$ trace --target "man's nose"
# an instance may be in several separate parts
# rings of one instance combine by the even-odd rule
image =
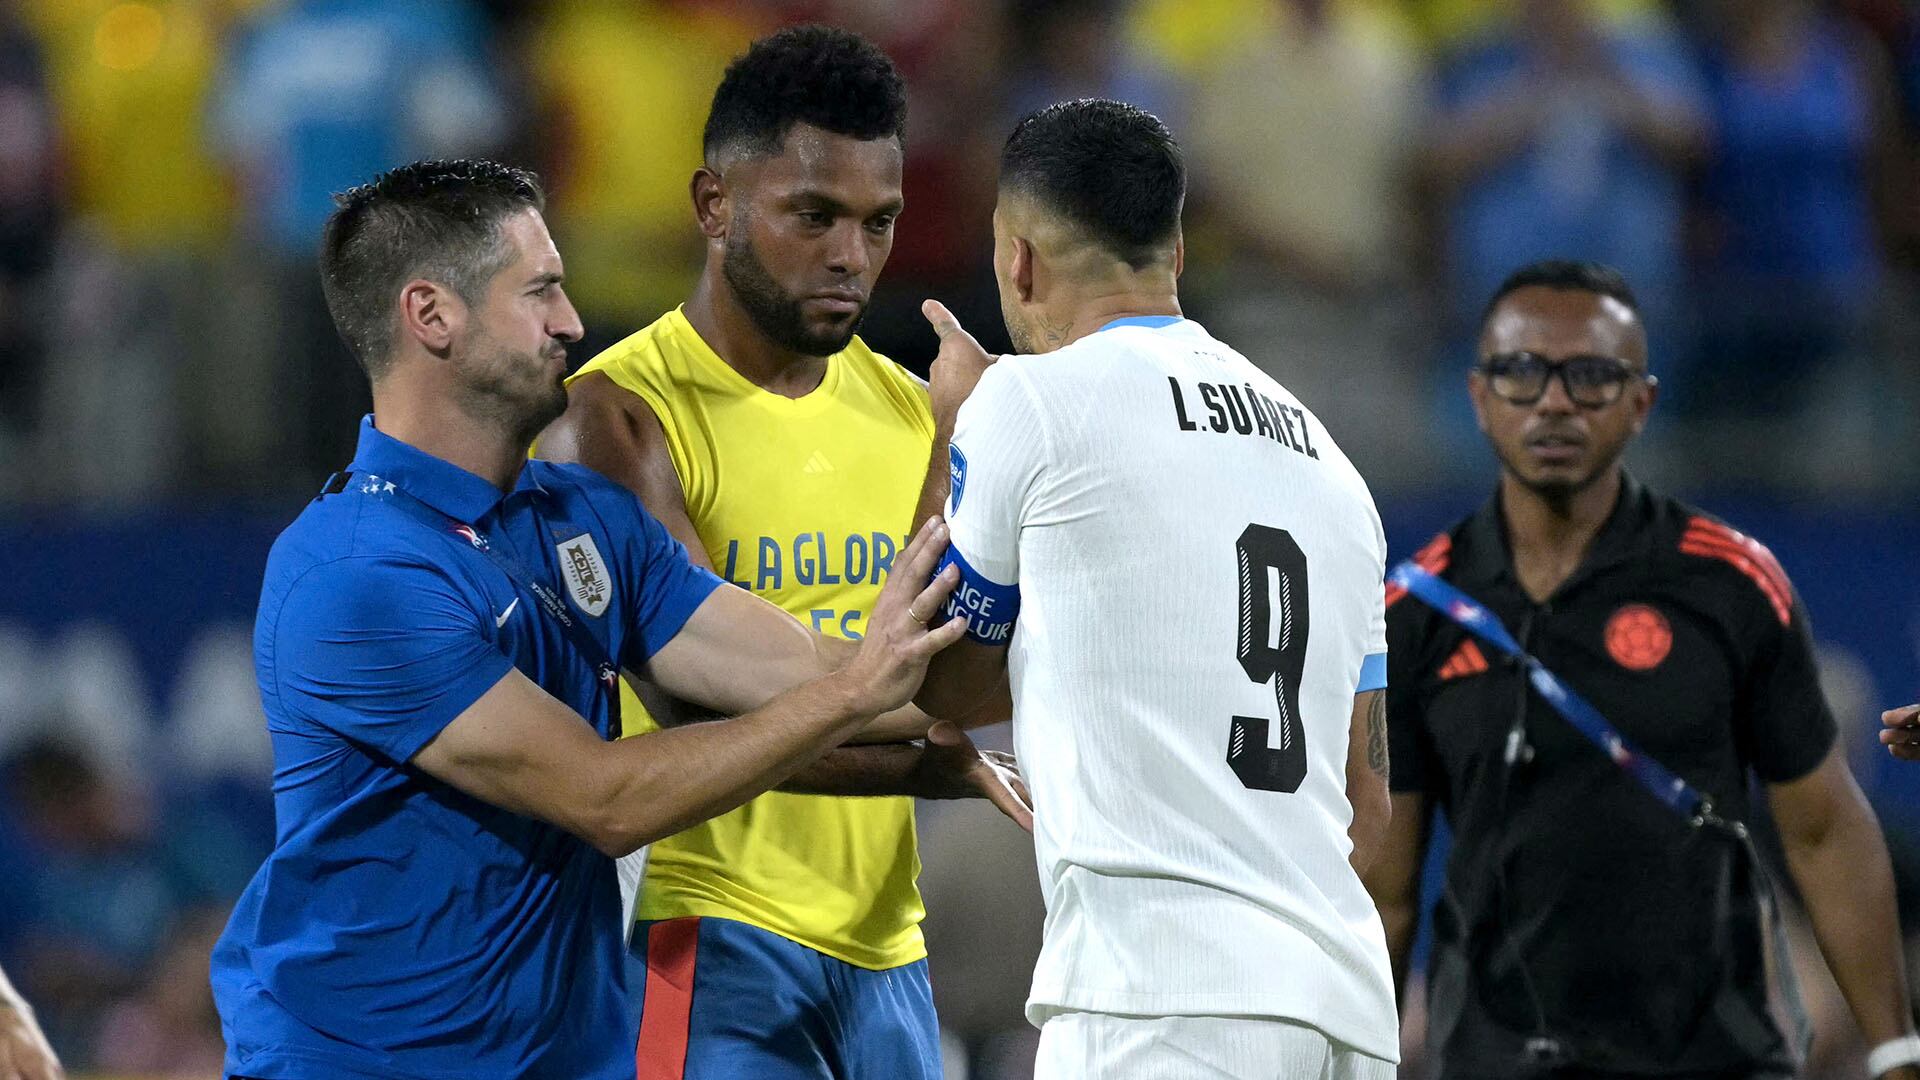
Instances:
[[[548,332],[550,336],[568,343],[577,343],[584,335],[584,326],[575,308],[568,297],[562,294],[556,309],[549,321]]]
[[[1551,414],[1570,414],[1578,411],[1578,405],[1573,400],[1567,385],[1565,368],[1550,368],[1541,397],[1535,404],[1534,411]]]
[[[838,223],[830,234],[830,247],[828,253],[828,266],[835,274],[857,277],[864,275],[871,266],[871,255],[865,232],[860,223],[849,219]]]

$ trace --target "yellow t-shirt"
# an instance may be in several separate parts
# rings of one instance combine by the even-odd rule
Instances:
[[[726,579],[773,602],[823,634],[858,638],[886,573],[903,545],[929,457],[933,424],[925,386],[857,339],[829,359],[820,387],[797,400],[768,392],[749,382],[712,351],[677,308],[590,361],[575,376],[598,371],[645,401],[660,419],[689,512],[714,568]],[[913,804],[911,798],[802,796],[775,792],[653,845],[634,915],[641,920],[710,915],[747,922],[857,966],[879,970],[924,958]],[[657,726],[630,691],[623,690],[623,715],[642,718],[628,730],[652,730]]]

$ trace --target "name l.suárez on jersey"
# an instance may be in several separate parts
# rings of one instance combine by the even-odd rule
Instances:
[[[1186,396],[1178,379],[1168,375],[1176,423],[1180,430],[1262,436],[1318,461],[1319,453],[1313,446],[1303,409],[1280,403],[1257,391],[1249,384],[1196,382],[1196,398],[1206,408],[1205,425],[1190,418]]]

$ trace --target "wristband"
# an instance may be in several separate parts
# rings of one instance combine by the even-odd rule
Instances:
[[[1920,1034],[1910,1033],[1904,1036],[1887,1041],[1874,1048],[1867,1057],[1867,1072],[1869,1077],[1877,1078],[1899,1067],[1920,1063]]]

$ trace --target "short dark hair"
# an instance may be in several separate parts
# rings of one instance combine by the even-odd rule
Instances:
[[[1105,99],[1082,99],[1048,106],[1022,119],[1010,136],[1003,151],[1000,181],[1002,189],[1030,195],[1080,228],[1136,270],[1159,258],[1177,233],[1186,190],[1184,157],[1170,130],[1157,117],[1135,106]]]
[[[907,105],[904,82],[890,58],[868,40],[850,31],[817,25],[787,28],[759,40],[729,65],[714,95],[703,134],[703,153],[710,164],[724,152],[744,152],[755,156],[778,153],[790,128],[799,122],[863,141],[891,137],[904,141]]]
[[[1490,298],[1482,312],[1480,325],[1484,327],[1498,305],[1511,294],[1525,288],[1542,287],[1555,290],[1584,292],[1617,300],[1639,319],[1640,311],[1637,299],[1625,277],[1619,270],[1598,262],[1561,259],[1548,259],[1527,264],[1509,275]]]
[[[392,307],[395,290],[416,276],[443,282],[470,304],[477,303],[490,280],[512,259],[500,226],[503,219],[523,209],[544,210],[545,197],[536,175],[527,170],[482,159],[420,161],[395,168],[367,183],[333,196],[337,207],[326,222],[320,256],[322,284],[327,304],[338,332],[370,377],[380,377],[390,360],[394,332]]]

